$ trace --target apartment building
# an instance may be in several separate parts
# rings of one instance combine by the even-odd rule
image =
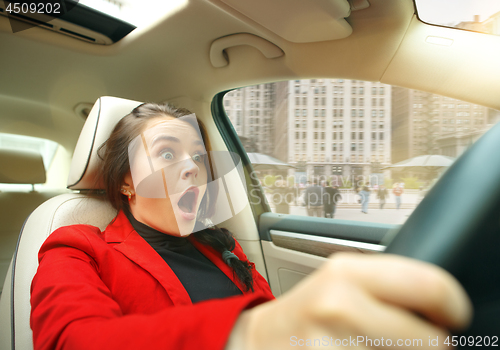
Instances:
[[[275,139],[282,141],[276,144],[274,156],[297,167],[297,172],[304,173],[309,177],[313,175],[335,176],[368,175],[381,172],[380,168],[391,163],[391,136],[390,132],[391,104],[391,86],[376,82],[336,79],[309,79],[284,82],[276,84],[276,94],[275,127],[276,132]],[[282,146],[285,132],[287,136],[287,147]]]
[[[490,112],[488,108],[451,98],[411,89],[392,87],[392,162],[396,163],[419,155],[434,154],[439,154],[457,157],[464,149],[464,142],[469,144],[477,139],[477,135],[482,134],[489,126]],[[457,141],[454,145],[452,140]]]
[[[246,87],[229,92],[224,98],[224,108],[238,135],[246,138],[246,142],[256,146],[256,152],[269,154],[272,150],[274,146],[274,130],[273,115],[275,99],[275,84],[271,83]],[[255,151],[255,147],[251,150]]]

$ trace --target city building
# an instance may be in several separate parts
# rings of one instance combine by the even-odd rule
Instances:
[[[480,17],[479,15],[475,15],[473,19],[473,21],[464,21],[459,23],[454,26],[456,28],[464,29],[474,31],[486,33],[488,32],[488,29],[483,22],[480,21]]]
[[[454,27],[468,30],[480,32],[497,35],[500,35],[500,11],[488,17],[485,21],[480,21],[480,15],[475,15],[472,21],[464,21],[457,24]]]
[[[274,147],[271,151],[274,157],[286,163],[292,164],[293,157],[290,156],[289,147],[289,140],[291,136],[290,133],[292,128],[288,121],[288,116],[291,112],[289,105],[289,99],[288,97],[289,91],[288,87],[289,83],[288,81],[275,83],[275,104],[273,120],[274,128]]]
[[[246,144],[256,145],[257,149],[256,151],[260,153],[270,154],[270,150],[274,147],[273,115],[275,98],[275,83],[256,85],[234,90],[226,94],[224,98],[224,108],[238,135],[247,138]],[[252,148],[253,152],[256,149]]]
[[[487,129],[491,119],[496,119],[495,114],[485,107],[454,99],[416,90],[397,87],[392,88],[392,162],[396,163],[419,155],[438,154],[458,156],[463,149],[462,145],[464,138],[468,140],[479,131]],[[449,142],[457,142],[453,145]]]
[[[391,163],[391,137],[390,128],[391,106],[391,86],[376,82],[336,79],[310,79],[306,80],[294,80],[276,84],[275,141],[274,156],[279,159],[295,166],[295,178],[308,179],[312,176],[321,176],[328,179],[337,176],[348,178],[361,175],[368,176],[375,173],[381,174],[380,168]],[[287,141],[287,148],[283,145]]]
[[[498,12],[491,16],[483,22],[484,27],[488,33],[494,34],[496,35],[500,35],[500,12]]]
[[[480,129],[475,129],[470,131],[464,132],[449,133],[441,136],[436,139],[436,143],[439,149],[439,154],[456,158],[460,156],[464,152],[488,130],[491,125],[487,125]]]
[[[391,173],[380,168],[420,155],[439,154],[457,157],[495,123],[500,119],[500,112],[459,100],[410,89],[395,87],[381,83],[338,79],[307,79],[257,85],[232,91],[225,96],[224,105],[229,117],[248,152],[258,152],[272,156],[295,167],[287,173],[295,176],[297,181],[305,182],[313,176],[320,176],[326,179],[341,176],[346,179],[362,175],[367,176],[377,174],[381,182],[383,171],[386,177],[391,177]]]
[[[500,120],[500,111],[491,109],[487,109],[487,113],[486,124],[467,129],[456,132],[445,133],[436,139],[436,142],[439,150],[438,154],[454,157],[459,157],[464,152],[496,123]]]

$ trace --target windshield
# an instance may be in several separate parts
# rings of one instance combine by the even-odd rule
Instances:
[[[415,0],[418,15],[420,19],[426,23],[468,30],[496,35],[500,35],[500,1],[496,0],[442,0],[438,1],[432,0]]]

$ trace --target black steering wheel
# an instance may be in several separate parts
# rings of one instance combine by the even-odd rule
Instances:
[[[474,306],[474,318],[471,327],[459,335],[474,336],[500,336],[500,124],[497,124],[460,157],[441,178],[418,206],[387,247],[386,253],[393,253],[429,262],[441,266],[457,278],[470,296]],[[500,347],[500,337],[497,343]]]

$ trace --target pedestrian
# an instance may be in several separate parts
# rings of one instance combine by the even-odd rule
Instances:
[[[393,194],[395,195],[396,203],[396,209],[399,210],[401,205],[401,197],[404,191],[402,187],[399,183],[396,183],[394,188],[393,189]]]
[[[271,188],[272,193],[271,197],[272,201],[270,201],[274,204],[276,213],[289,214],[289,205],[295,201],[293,188],[288,187],[286,181],[280,180],[275,182],[275,183]]]
[[[359,192],[361,199],[361,212],[368,214],[368,207],[370,196],[370,185],[368,181],[362,188],[360,192]]]
[[[380,209],[382,210],[386,202],[386,198],[388,195],[387,189],[386,189],[384,185],[381,185],[378,191],[377,196],[380,202]]]
[[[361,187],[360,188],[357,184],[353,186],[353,189],[355,194],[360,195]],[[360,205],[361,204],[361,197],[357,199],[357,201]]]
[[[332,186],[332,182],[330,182],[330,186],[325,187],[325,190],[323,198],[324,208],[324,217],[327,218],[327,217],[334,218],[337,203],[339,202],[341,197],[340,192],[338,189],[338,186]]]
[[[312,185],[306,188],[305,193],[305,202],[307,209],[308,216],[313,216],[322,217],[323,215],[322,210],[323,212],[323,199],[324,189],[318,185],[318,181],[319,180],[315,179]]]

